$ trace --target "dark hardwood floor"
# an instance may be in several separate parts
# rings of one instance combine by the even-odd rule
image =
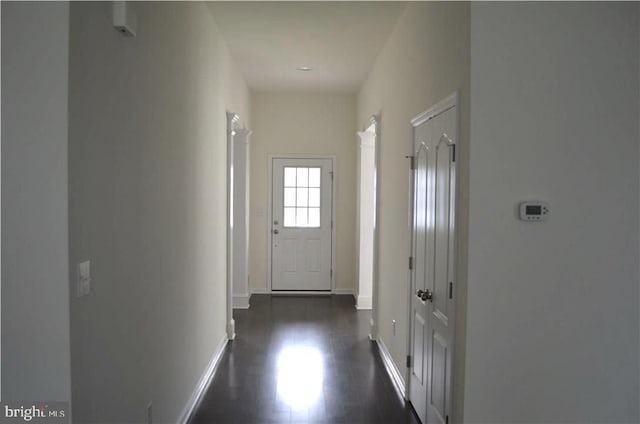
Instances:
[[[228,344],[212,382],[190,423],[195,424],[308,423],[336,423],[355,424],[362,423],[415,424],[419,423],[410,406],[401,400],[387,374],[375,343],[367,338],[370,311],[355,311],[353,296],[298,297],[286,296],[253,295],[250,310],[234,310],[237,338]]]

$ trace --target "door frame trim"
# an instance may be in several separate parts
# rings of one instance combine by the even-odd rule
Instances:
[[[335,155],[299,154],[268,154],[268,204],[266,228],[267,240],[267,293],[280,293],[280,291],[272,291],[272,245],[271,236],[272,210],[273,180],[273,159],[327,159],[332,161],[333,176],[331,189],[332,189],[331,200],[332,198],[331,219],[333,222],[331,229],[331,268],[333,271],[331,274],[331,287],[330,292],[323,292],[326,293],[335,294],[336,290],[336,274],[335,270],[336,258],[336,239],[335,234],[336,224],[335,219],[336,215],[337,183],[337,159]],[[312,292],[301,290],[297,293],[303,294]],[[289,293],[295,293],[295,291],[286,291]]]
[[[456,106],[456,145],[459,149],[460,131],[460,112],[459,89],[449,95],[410,120],[410,136],[408,142],[408,156],[413,157],[413,149],[415,128],[427,121],[451,109]],[[458,248],[457,223],[459,216],[457,205],[457,201],[459,194],[459,168],[456,161],[454,167],[455,185],[453,194],[454,202],[453,222],[454,220],[453,249],[454,255],[452,268],[453,272],[452,278],[457,288],[457,270]],[[409,211],[408,215],[409,243],[409,256],[413,256],[414,235],[413,230],[414,208],[414,170],[410,169],[408,173],[409,185],[408,201]],[[407,312],[407,336],[406,355],[411,355],[413,339],[411,313],[412,313],[411,302],[413,294],[413,270],[410,269],[407,292],[408,307]],[[455,366],[454,359],[455,359],[456,317],[456,299],[454,293],[454,304],[450,322],[452,326],[451,357],[452,382],[451,393],[448,393],[450,401],[452,401]],[[410,369],[408,366],[405,370],[405,391],[404,396],[406,400],[410,402],[410,392],[411,378]]]
[[[379,301],[378,297],[379,263],[379,228],[380,206],[380,162],[381,140],[381,112],[370,116],[365,125],[362,131],[358,132],[359,142],[361,145],[362,141],[361,134],[366,133],[369,126],[374,126],[375,130],[375,137],[373,138],[374,158],[373,176],[374,190],[374,197],[373,201],[374,205],[373,234],[373,248],[372,259],[373,263],[372,272],[371,315],[369,327],[369,339],[375,341],[378,336],[378,309]],[[358,202],[357,214],[359,220],[361,214],[359,201],[360,196],[358,191]],[[358,190],[362,190],[360,177],[362,177],[358,171]],[[355,289],[356,307],[360,288]],[[356,227],[358,232],[357,240],[359,241],[360,228],[359,223]],[[362,156],[361,147],[358,154]]]
[[[379,252],[380,204],[381,182],[380,176],[381,162],[382,118],[380,113],[372,115],[369,119],[369,123],[375,126],[376,133],[374,140],[374,182],[375,186],[374,195],[373,250],[372,297],[372,317],[370,321],[369,338],[373,341],[377,340],[378,336],[379,320],[379,299],[378,295],[379,289]]]
[[[240,119],[236,113],[227,111],[226,116],[227,146],[226,192],[226,246],[227,250],[226,255],[226,300],[225,304],[226,312],[226,332],[228,340],[234,340],[236,335],[235,330],[235,322],[233,318],[233,239],[234,235],[232,222],[233,218],[231,211],[233,210],[233,192],[234,188],[233,183],[234,145],[234,130]]]

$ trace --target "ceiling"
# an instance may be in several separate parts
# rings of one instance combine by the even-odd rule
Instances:
[[[220,2],[208,2],[215,19],[236,63],[250,88],[256,91],[301,91],[356,92],[364,81],[405,6],[406,2],[388,2],[366,1],[358,2],[326,1],[248,2],[242,1]],[[302,66],[308,66],[313,69],[307,72],[296,69]]]

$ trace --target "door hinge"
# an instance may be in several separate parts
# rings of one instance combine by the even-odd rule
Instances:
[[[329,171],[332,181],[334,177],[334,173],[335,172],[331,171],[330,172]]]
[[[333,271],[331,268],[330,273],[330,277],[334,276],[333,275]]]
[[[448,424],[449,422],[449,417],[450,416],[446,415],[445,420],[445,424]]]
[[[412,357],[411,355],[407,355],[406,360],[406,366],[407,368],[411,368],[412,366]]]
[[[452,147],[452,162],[456,162],[456,144],[453,144]]]
[[[449,299],[452,299],[453,293],[453,283],[451,282],[449,282]]]
[[[410,255],[409,260],[409,270],[412,270],[413,268],[413,259]]]
[[[415,170],[415,156],[406,156],[406,158],[410,160],[410,170]]]

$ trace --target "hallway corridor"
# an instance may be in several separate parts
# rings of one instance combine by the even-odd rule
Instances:
[[[369,341],[367,334],[370,311],[356,311],[353,296],[301,297],[253,295],[250,310],[234,310],[237,335],[236,340],[228,344],[212,382],[190,424],[308,423],[382,423],[393,424],[418,423],[409,406],[400,400],[386,371],[375,343]]]

